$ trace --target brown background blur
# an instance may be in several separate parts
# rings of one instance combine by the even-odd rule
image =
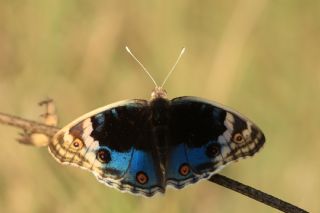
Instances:
[[[153,85],[141,69],[126,52],[124,48],[127,44],[149,70],[157,81],[161,82],[169,70],[183,46],[188,49],[165,87],[170,97],[193,95],[217,101],[236,109],[257,123],[265,132],[267,139],[264,149],[254,157],[228,166],[221,173],[272,194],[314,212],[320,210],[320,141],[319,137],[320,113],[320,1],[282,1],[254,0],[200,1],[110,1],[58,0],[52,1],[34,0],[28,1],[0,0],[0,111],[36,120],[42,111],[36,104],[48,96],[54,98],[62,126],[88,111],[115,101],[134,98],[149,98]],[[272,209],[229,190],[205,181],[178,191],[169,189],[165,196],[157,196],[151,199],[124,194],[100,184],[91,174],[77,168],[58,165],[45,149],[24,146],[15,142],[18,131],[10,127],[0,125],[0,212],[173,212],[277,212]]]

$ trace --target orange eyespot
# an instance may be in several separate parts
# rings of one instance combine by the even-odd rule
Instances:
[[[108,163],[111,159],[111,157],[109,151],[105,149],[102,149],[98,151],[96,155],[96,156],[99,162],[100,161],[102,163]]]
[[[142,185],[147,183],[148,181],[148,176],[143,172],[141,171],[136,174],[136,179],[138,183],[142,184]]]
[[[189,174],[190,172],[190,166],[187,164],[182,164],[179,169],[179,173],[183,176],[185,176]]]
[[[233,141],[236,143],[241,143],[245,142],[243,135],[240,133],[236,133],[233,137]]]
[[[80,150],[83,146],[84,145],[83,141],[78,138],[76,138],[72,143],[72,148],[76,150]]]

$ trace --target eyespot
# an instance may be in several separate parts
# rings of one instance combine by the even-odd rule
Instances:
[[[141,171],[136,174],[136,179],[138,183],[142,184],[142,185],[147,183],[148,182],[148,178],[147,174]]]
[[[207,148],[206,151],[206,155],[211,158],[215,157],[220,154],[220,145],[216,143],[212,143],[214,144],[210,144]]]
[[[78,138],[75,138],[72,143],[72,145],[71,145],[73,149],[78,150],[80,150],[83,146],[84,145],[83,141]]]
[[[233,136],[233,140],[234,142],[239,144],[245,142],[245,140],[242,134],[241,133],[237,133]]]
[[[186,164],[182,164],[179,169],[179,171],[180,175],[185,176],[189,174],[190,172],[190,166],[189,165],[185,163]]]
[[[104,163],[108,163],[111,159],[111,157],[109,151],[105,149],[102,149],[98,151],[96,155],[96,159],[97,158],[99,162]]]

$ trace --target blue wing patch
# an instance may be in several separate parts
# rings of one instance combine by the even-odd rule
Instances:
[[[176,146],[171,148],[169,152],[168,157],[166,171],[166,183],[173,186],[178,189],[182,188],[186,185],[188,184],[197,182],[200,178],[190,167],[192,162],[187,158],[187,156],[185,144],[180,144]]]
[[[121,181],[121,184],[125,187],[130,188],[130,191],[134,193],[141,193],[147,196],[151,196],[157,192],[164,192],[162,176],[158,162],[154,160],[154,158],[151,153],[147,153],[143,151],[135,150],[132,157],[131,161],[130,166],[126,174]]]

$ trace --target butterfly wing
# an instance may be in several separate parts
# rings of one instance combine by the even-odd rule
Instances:
[[[166,184],[181,188],[190,183],[194,183],[203,178],[207,178],[221,169],[225,165],[240,158],[253,155],[263,146],[265,139],[263,134],[256,125],[236,112],[212,102],[193,97],[182,97],[171,100],[169,110],[164,112],[169,123],[159,129],[166,130],[166,135],[156,135],[157,129],[151,121],[155,119],[164,119],[157,117],[158,113],[154,114],[152,106],[145,100],[135,100],[120,102],[96,110],[85,115],[68,125],[56,134],[49,148],[52,155],[61,163],[74,165],[91,171],[100,182],[124,191],[151,196],[157,192],[164,192]],[[160,138],[165,139],[166,149],[159,149]]]
[[[154,147],[149,120],[150,112],[147,101],[141,100],[131,100],[116,103],[93,111],[83,116],[65,127],[54,136],[53,141],[49,146],[49,150],[55,159],[60,163],[73,165],[91,171],[96,176],[99,181],[117,189],[134,193],[138,193],[150,196],[159,191],[164,192],[162,177]]]
[[[166,182],[171,185],[177,188],[181,188],[190,183],[194,183],[203,178],[207,178],[217,172],[227,164],[241,158],[254,155],[264,144],[265,138],[261,130],[249,120],[238,113],[219,104],[194,97],[181,97],[171,100],[170,142],[170,149],[166,169]]]

